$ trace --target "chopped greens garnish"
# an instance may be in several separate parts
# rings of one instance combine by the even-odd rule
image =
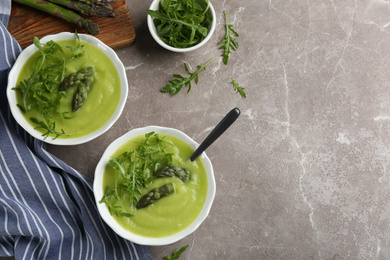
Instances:
[[[175,95],[180,92],[181,88],[184,86],[188,86],[188,89],[187,94],[191,89],[191,82],[195,77],[195,82],[197,85],[199,80],[198,76],[199,72],[206,69],[206,66],[214,60],[216,58],[213,58],[204,65],[198,65],[198,70],[194,72],[190,72],[188,67],[186,63],[184,63],[184,65],[185,69],[190,76],[189,77],[185,77],[179,74],[173,74],[174,79],[169,81],[170,84],[168,84],[164,87],[161,90],[161,92],[171,93],[171,95]]]
[[[38,108],[42,120],[35,118],[30,118],[32,122],[38,125],[38,128],[42,128],[47,131],[42,135],[46,138],[50,135],[54,135],[53,140],[62,135],[68,135],[61,128],[61,132],[58,132],[55,128],[55,123],[52,119],[53,115],[59,113],[60,102],[61,98],[65,96],[65,92],[57,90],[59,86],[65,77],[65,66],[71,61],[84,55],[84,52],[82,51],[83,45],[80,45],[80,40],[76,32],[78,44],[75,49],[69,48],[73,51],[69,59],[56,55],[63,52],[61,46],[52,40],[49,41],[45,44],[41,44],[38,38],[34,37],[34,44],[39,50],[41,55],[36,58],[33,67],[33,71],[29,78],[21,81],[12,89],[20,93],[21,101],[17,105],[23,113],[28,113],[34,108]],[[62,118],[70,118],[65,116]]]
[[[226,11],[224,11],[225,19],[226,19],[225,23],[226,29],[225,37],[218,43],[218,45],[222,45],[218,48],[224,50],[224,52],[221,56],[223,57],[223,62],[226,66],[227,65],[229,57],[231,50],[235,50],[239,47],[238,43],[229,33],[233,33],[235,37],[239,37],[239,34],[233,29],[233,25],[232,25],[228,23],[228,19]]]
[[[178,259],[182,253],[186,250],[189,245],[185,245],[187,246],[184,246],[178,250],[175,250],[173,255],[171,256],[173,257],[166,256],[162,259],[165,260],[171,260]]]
[[[185,48],[193,46],[199,43],[207,36],[213,17],[208,15],[207,13],[209,9],[209,1],[207,0],[198,1],[194,0],[161,0],[157,10],[147,10],[147,12],[153,19],[156,28],[157,34],[163,42],[173,47],[180,48]]]
[[[160,138],[159,134],[153,132],[145,134],[145,139],[135,150],[125,152],[109,161],[109,166],[115,170],[115,184],[113,187],[107,186],[105,187],[104,194],[99,203],[105,203],[110,211],[111,215],[129,217],[133,216],[124,210],[125,206],[123,204],[122,199],[128,201],[131,208],[135,208],[141,194],[141,190],[139,189],[146,187],[152,180],[156,171],[160,168],[167,165],[172,165],[172,158],[173,154],[166,151],[166,148],[174,145],[171,141]]]
[[[246,93],[244,91],[245,88],[239,86],[237,82],[232,78],[231,78],[233,86],[236,91],[236,92],[240,93],[241,96],[245,98],[246,98]]]

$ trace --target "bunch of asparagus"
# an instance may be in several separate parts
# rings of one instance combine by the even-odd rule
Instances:
[[[109,3],[116,1],[117,0],[12,0],[15,2],[31,7],[50,14],[65,20],[65,21],[73,23],[85,29],[89,33],[95,35],[100,32],[99,26],[95,23],[89,19],[82,17],[81,15],[93,16],[97,16],[101,17],[106,16],[115,16],[114,11]]]

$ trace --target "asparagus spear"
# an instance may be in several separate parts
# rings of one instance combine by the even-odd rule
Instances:
[[[90,87],[94,80],[95,69],[92,67],[85,67],[75,73],[69,75],[61,84],[59,89],[60,91],[65,90],[73,86],[78,87],[73,97],[72,106],[72,111],[75,112],[80,109],[87,97]]]
[[[174,192],[174,189],[173,184],[169,183],[157,188],[155,188],[150,191],[139,200],[136,206],[137,208],[138,209],[146,207],[152,204],[158,200]]]
[[[75,94],[74,95],[72,103],[72,111],[75,112],[80,109],[87,97],[90,87],[92,84],[94,80],[94,78],[92,77],[88,77],[78,88]]]
[[[99,34],[100,30],[97,24],[90,20],[86,19],[75,13],[65,8],[60,6],[53,3],[48,2],[45,0],[13,0],[13,1],[39,10],[50,14],[63,19],[67,21],[75,24],[85,29],[89,33],[94,35]]]
[[[176,166],[170,165],[172,166],[167,166],[163,167],[160,169],[155,173],[155,177],[164,177],[166,176],[171,177],[175,176],[182,180],[183,182],[187,181],[190,177],[190,174],[188,170],[184,168],[181,168]]]
[[[79,0],[77,1],[82,2],[88,4],[107,4],[115,1],[117,0]]]
[[[91,66],[89,66],[83,68],[76,72],[71,74],[64,79],[59,88],[59,91],[64,91],[71,87],[79,87],[85,81],[90,77],[92,77],[92,79],[95,72],[95,68]]]
[[[102,17],[106,16],[110,16],[114,14],[114,10],[109,5],[105,5],[89,4],[78,1],[72,0],[49,0],[50,2],[61,5],[73,10],[77,11],[83,15],[96,16]]]

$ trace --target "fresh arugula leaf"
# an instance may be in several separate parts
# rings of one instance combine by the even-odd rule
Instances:
[[[180,48],[185,48],[193,46],[199,43],[207,36],[213,17],[208,15],[207,13],[209,9],[209,0],[195,1],[197,0],[161,0],[159,6],[158,10],[147,10],[147,12],[153,19],[156,28],[157,34],[163,42],[173,47]]]
[[[246,93],[244,91],[245,88],[239,86],[237,82],[232,78],[231,78],[233,86],[236,91],[236,92],[240,93],[241,96],[245,98],[246,98]]]
[[[165,255],[164,260],[171,260],[178,259],[182,253],[186,250],[189,245],[185,245],[187,246],[184,246],[178,250],[175,250],[174,255],[173,253],[172,257],[166,256]]]
[[[230,53],[232,53],[231,50],[237,51],[236,50],[238,49],[239,45],[236,39],[232,38],[233,37],[229,34],[232,33],[235,37],[239,37],[239,34],[233,29],[233,25],[232,25],[228,23],[228,19],[226,11],[224,11],[225,19],[225,23],[226,31],[225,36],[218,44],[218,45],[222,45],[218,48],[224,50],[224,52],[221,56],[223,57],[223,62],[226,66],[227,65]]]
[[[37,129],[41,128],[46,130],[46,132],[41,135],[45,137],[44,139],[45,139],[50,135],[54,135],[53,140],[54,140],[60,136],[64,136],[64,135],[68,136],[71,134],[65,134],[64,130],[62,128],[60,133],[55,130],[55,122],[51,122],[49,123],[42,121],[39,120],[35,118],[30,118],[30,120],[34,123],[38,125],[35,129]]]
[[[109,188],[111,187],[107,186],[105,188],[104,194],[102,198],[99,202],[100,203],[107,202],[114,193],[114,191]]]
[[[63,119],[70,119],[74,117],[72,116],[66,116],[71,113],[70,112],[64,112],[61,114]]]
[[[205,70],[207,65],[211,63],[215,58],[213,58],[205,64],[203,65],[198,65],[198,69],[194,72],[190,72],[190,71],[186,63],[184,63],[184,65],[185,69],[190,76],[189,77],[185,77],[179,74],[173,74],[174,79],[169,81],[170,84],[168,84],[164,87],[161,90],[161,92],[171,93],[171,95],[175,95],[180,92],[183,86],[187,86],[188,88],[187,94],[191,89],[191,82],[194,78],[197,85],[199,81],[199,79],[198,75],[200,71]]]
[[[72,53],[71,57],[67,60],[68,63],[73,60],[78,59],[84,55],[85,53],[84,49],[83,51],[84,45],[81,45],[80,39],[79,36],[76,30],[76,38],[78,43],[75,49],[70,46],[66,46],[66,48],[70,49]]]

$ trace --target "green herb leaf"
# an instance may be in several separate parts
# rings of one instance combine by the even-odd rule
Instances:
[[[114,191],[109,188],[111,187],[107,186],[105,188],[104,194],[102,198],[99,202],[100,203],[107,202],[109,199],[114,193]]]
[[[65,46],[72,51],[72,54],[68,61],[69,62],[75,59],[79,59],[80,57],[84,56],[85,52],[83,49],[84,47],[84,45],[81,45],[79,36],[76,30],[76,38],[78,42],[78,44],[75,49],[70,46]]]
[[[185,245],[187,246],[184,246],[178,250],[175,250],[174,255],[173,253],[172,257],[166,256],[165,255],[164,260],[171,260],[178,259],[182,253],[186,250],[189,245]]]
[[[60,133],[55,130],[55,122],[50,122],[48,123],[44,121],[41,121],[35,118],[30,118],[30,120],[34,123],[38,125],[35,129],[37,129],[41,128],[46,130],[46,132],[41,135],[45,137],[44,139],[45,139],[50,135],[54,135],[53,140],[54,140],[60,136],[68,136],[71,134],[65,134],[64,130],[62,128]]]
[[[226,66],[227,65],[230,53],[232,53],[231,50],[237,51],[236,50],[238,49],[239,45],[236,39],[232,38],[233,37],[229,34],[232,33],[235,37],[239,37],[239,34],[233,29],[233,25],[229,24],[227,14],[224,10],[225,19],[226,19],[225,23],[226,31],[225,36],[218,44],[218,45],[222,45],[218,48],[224,50],[224,52],[221,56],[223,57],[223,62]]]
[[[231,78],[233,86],[236,91],[236,92],[240,93],[241,96],[245,98],[246,98],[246,93],[244,91],[245,88],[239,86],[237,82],[232,78]]]
[[[213,17],[208,15],[209,5],[209,1],[207,0],[198,1],[192,0],[162,0],[160,2],[158,10],[147,10],[147,13],[152,17],[157,30],[157,34],[163,42],[173,47],[180,48],[185,48],[193,46],[199,43],[207,36]]]
[[[186,63],[184,63],[184,65],[185,69],[190,76],[189,77],[185,77],[181,75],[177,74],[173,74],[174,79],[169,81],[170,84],[168,84],[160,90],[162,91],[160,92],[171,93],[171,95],[175,95],[180,92],[183,86],[187,86],[188,88],[187,94],[191,89],[191,82],[194,78],[197,85],[199,81],[198,75],[200,71],[205,70],[207,65],[212,62],[215,58],[213,58],[204,65],[198,65],[198,69],[194,72],[190,72],[190,71]]]

